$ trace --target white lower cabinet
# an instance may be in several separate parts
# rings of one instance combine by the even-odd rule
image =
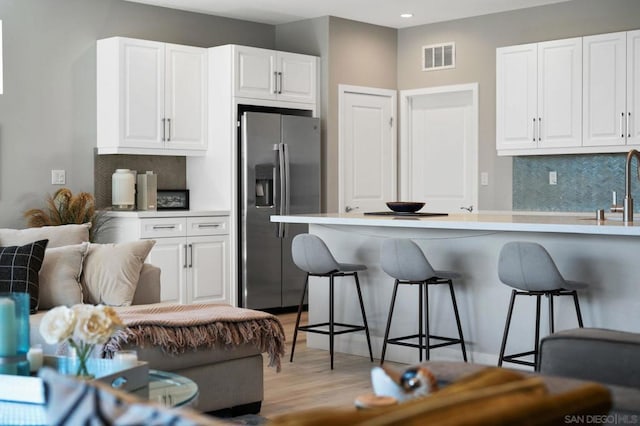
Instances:
[[[114,242],[130,241],[136,239],[154,239],[156,242],[147,259],[148,263],[161,268],[161,301],[186,304],[195,303],[231,303],[231,294],[229,268],[229,216],[208,216],[186,217],[177,217],[129,218],[115,217],[109,239]]]

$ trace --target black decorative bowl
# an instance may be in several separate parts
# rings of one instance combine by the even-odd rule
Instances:
[[[416,212],[422,208],[426,204],[423,202],[404,202],[399,201],[395,202],[387,202],[386,204],[388,208],[395,212],[404,213],[412,213]]]

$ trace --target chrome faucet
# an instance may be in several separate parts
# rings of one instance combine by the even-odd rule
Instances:
[[[617,205],[616,194],[614,191],[613,196],[613,205],[611,208],[612,212],[623,212],[623,219],[625,223],[629,223],[633,222],[634,211],[634,204],[631,192],[631,162],[633,157],[635,156],[638,162],[637,172],[639,181],[640,179],[640,152],[632,148],[627,154],[625,172],[625,197],[623,206]]]

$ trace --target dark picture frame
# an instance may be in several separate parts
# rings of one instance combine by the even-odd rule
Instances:
[[[189,210],[189,190],[157,190],[157,210]]]

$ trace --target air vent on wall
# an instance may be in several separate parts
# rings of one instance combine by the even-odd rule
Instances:
[[[440,70],[440,69],[455,68],[455,42],[449,42],[433,45],[423,46],[423,71]]]

